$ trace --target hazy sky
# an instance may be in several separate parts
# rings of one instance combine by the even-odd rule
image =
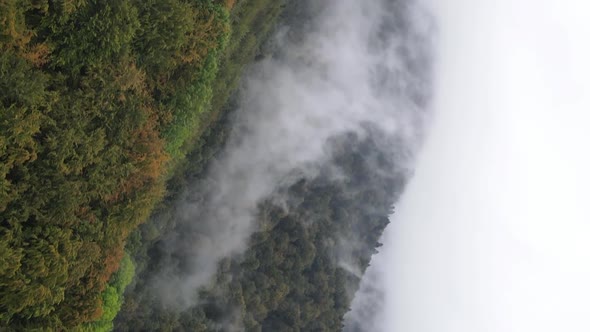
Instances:
[[[379,274],[386,294],[386,305],[377,322],[382,331],[418,332],[454,332],[553,331],[590,332],[590,124],[590,5],[589,1],[489,0],[430,0],[429,6],[438,24],[434,110],[435,118],[428,140],[419,158],[415,175],[400,203],[385,236],[381,254],[375,257],[370,273]]]

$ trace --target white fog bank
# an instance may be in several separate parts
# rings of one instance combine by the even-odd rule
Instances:
[[[586,1],[480,0],[431,0],[430,7],[438,23],[434,112],[435,118],[429,137],[419,157],[415,173],[384,236],[382,252],[374,258],[365,281],[378,279],[384,293],[385,303],[375,322],[368,322],[367,331],[424,332],[538,332],[551,331],[590,332],[590,65],[590,3]]]

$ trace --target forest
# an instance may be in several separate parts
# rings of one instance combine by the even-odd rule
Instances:
[[[257,207],[258,230],[249,238],[247,251],[239,257],[228,257],[219,262],[215,280],[198,291],[200,302],[182,310],[162,306],[146,281],[168,259],[183,267],[183,256],[161,245],[170,231],[186,234],[177,241],[191,241],[192,226],[180,222],[174,202],[183,199],[189,185],[201,180],[230,132],[240,78],[247,65],[273,53],[265,46],[278,21],[305,20],[304,4],[284,0],[0,0],[0,331],[128,331],[147,330],[170,331],[336,331],[342,328],[342,319],[376,248],[395,200],[405,181],[402,175],[375,172],[374,163],[394,170],[393,158],[381,149],[389,140],[375,128],[367,128],[367,138],[350,133],[331,141],[332,160],[347,180],[332,178],[326,168],[313,178],[302,177],[296,183],[278,189],[277,195],[288,195],[287,206],[278,205],[271,196]],[[355,239],[353,245],[343,243],[345,239]]]
[[[133,263],[122,260],[127,238],[171,189],[166,190],[166,184],[185,163],[185,157],[192,145],[218,116],[237,82],[242,67],[254,57],[258,37],[269,27],[261,26],[257,35],[246,36],[254,17],[262,11],[277,10],[266,0],[237,5],[233,15],[243,23],[232,30],[229,13],[235,3],[209,0],[107,1],[90,0],[40,1],[2,0],[0,6],[0,234],[0,327],[16,330],[91,328],[84,324],[103,321],[105,316],[113,316],[110,297],[122,297],[122,288],[112,273]],[[236,52],[243,45],[249,45],[243,52]]]
[[[160,237],[136,256],[142,263],[137,279],[128,289],[123,307],[115,322],[116,331],[151,330],[168,331],[340,331],[343,326],[343,319],[370,259],[380,245],[379,240],[392,212],[392,205],[404,186],[406,177],[402,171],[389,174],[375,171],[375,163],[384,168],[395,167],[390,156],[383,152],[383,146],[393,143],[377,131],[372,131],[370,136],[362,138],[352,133],[335,138],[331,145],[333,161],[347,180],[333,179],[330,169],[323,169],[315,178],[301,178],[292,185],[280,189],[275,195],[288,197],[287,207],[277,203],[272,197],[259,204],[257,220],[261,228],[251,236],[247,250],[242,256],[227,258],[221,261],[213,281],[206,287],[201,288],[195,296],[201,299],[197,304],[181,310],[163,305],[158,299],[157,291],[148,281],[159,269],[172,263],[180,267],[177,273],[190,275],[192,266],[188,258],[180,252],[169,251]],[[162,225],[163,220],[179,220],[174,226],[182,236],[174,241],[189,243],[195,240],[195,230],[189,221],[182,222],[181,211],[173,209],[150,222]],[[143,232],[148,232],[149,223],[142,226]]]

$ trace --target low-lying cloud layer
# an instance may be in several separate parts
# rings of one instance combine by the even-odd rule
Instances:
[[[383,305],[365,327],[365,331],[443,332],[590,331],[590,214],[586,200],[590,197],[590,156],[587,149],[590,138],[590,62],[588,6],[585,1],[542,1],[512,0],[490,1],[445,0],[428,3],[440,29],[436,45],[434,119],[432,131],[418,160],[415,175],[401,201],[383,240],[383,250],[374,260],[364,283],[364,290],[377,287],[384,295]],[[369,296],[362,296],[355,301],[354,314],[362,314]]]
[[[186,225],[167,239],[165,245],[171,258],[160,274],[153,276],[152,285],[159,289],[163,303],[185,307],[195,303],[195,290],[211,281],[220,259],[243,252],[249,237],[256,228],[254,220],[257,204],[290,179],[288,175],[295,171],[312,174],[329,157],[325,146],[329,138],[349,132],[362,136],[368,124],[389,135],[397,137],[405,148],[397,161],[401,168],[411,166],[412,152],[420,139],[424,105],[429,97],[427,76],[429,72],[426,36],[429,25],[413,14],[405,0],[326,0],[322,2],[302,1],[298,5],[319,7],[308,22],[298,22],[306,28],[284,27],[277,38],[278,55],[254,66],[245,80],[233,131],[226,148],[212,166],[209,176],[202,182],[195,185],[198,189],[190,203],[183,203],[179,208],[185,213],[177,222]],[[176,260],[179,256],[183,257],[181,267]]]

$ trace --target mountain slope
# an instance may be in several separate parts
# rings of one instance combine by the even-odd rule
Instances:
[[[118,269],[127,235],[148,217],[155,204],[163,197],[165,180],[184,155],[182,146],[202,124],[202,120],[209,111],[219,52],[225,47],[228,31],[228,8],[219,2],[170,0],[162,1],[7,1],[0,1],[0,315],[0,327],[20,330],[36,328],[68,329],[99,318],[102,313],[102,293],[112,273]]]

